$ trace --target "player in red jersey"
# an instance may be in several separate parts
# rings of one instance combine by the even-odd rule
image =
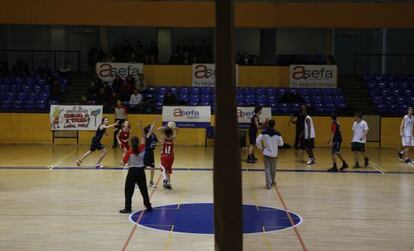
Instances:
[[[122,125],[122,126],[121,130],[119,130],[116,137],[120,147],[123,153],[123,157],[125,156],[126,152],[130,149],[129,145],[130,135],[131,130],[129,121],[126,120]]]
[[[163,179],[163,187],[166,189],[172,189],[170,181],[170,176],[172,173],[172,167],[174,160],[174,141],[176,136],[177,130],[174,122],[169,122],[167,126],[158,129],[162,134],[162,145],[160,162],[161,162],[160,166],[162,171]]]

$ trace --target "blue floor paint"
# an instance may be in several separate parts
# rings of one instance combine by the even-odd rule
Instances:
[[[173,232],[197,234],[214,234],[214,228],[213,203],[192,203],[190,204],[178,204],[155,207],[151,213],[144,212],[139,225],[146,227],[164,231],[171,231],[173,225]],[[276,231],[291,228],[292,225],[285,210],[274,208],[251,205],[243,205],[244,233],[249,234]],[[289,212],[295,226],[302,222],[301,218],[297,213]],[[138,211],[130,215],[131,222],[135,223],[142,211]]]

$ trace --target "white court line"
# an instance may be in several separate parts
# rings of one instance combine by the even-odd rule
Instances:
[[[63,163],[64,159],[65,160],[73,154],[76,153],[76,150],[75,150],[70,153],[66,155],[62,158],[57,161],[53,162],[52,164],[48,166],[48,169],[52,169],[58,166]]]
[[[384,170],[378,165],[370,160],[369,162],[370,166],[377,170],[378,171],[382,174],[384,174],[387,172]]]

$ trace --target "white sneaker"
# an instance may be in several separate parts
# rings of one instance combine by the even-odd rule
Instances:
[[[314,159],[311,158],[310,157],[306,163],[306,165],[312,165],[316,163]]]

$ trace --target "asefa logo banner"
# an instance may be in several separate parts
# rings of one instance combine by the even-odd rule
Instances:
[[[211,106],[163,106],[162,115],[163,124],[171,121],[176,123],[178,127],[193,128],[202,128],[210,126],[211,116]]]
[[[216,73],[215,64],[193,64],[192,67],[192,82],[193,86],[202,87],[214,87],[215,85],[215,81]],[[238,83],[238,79],[239,69],[238,65],[236,65],[236,83]]]
[[[337,88],[337,65],[290,65],[290,87],[295,88]]]
[[[124,79],[129,75],[133,76],[136,79],[138,79],[139,74],[143,74],[143,70],[144,66],[142,63],[120,63],[102,62],[98,62],[96,65],[96,72],[99,78],[103,80],[104,81],[111,81],[116,77],[114,76],[118,75],[123,79]]]

